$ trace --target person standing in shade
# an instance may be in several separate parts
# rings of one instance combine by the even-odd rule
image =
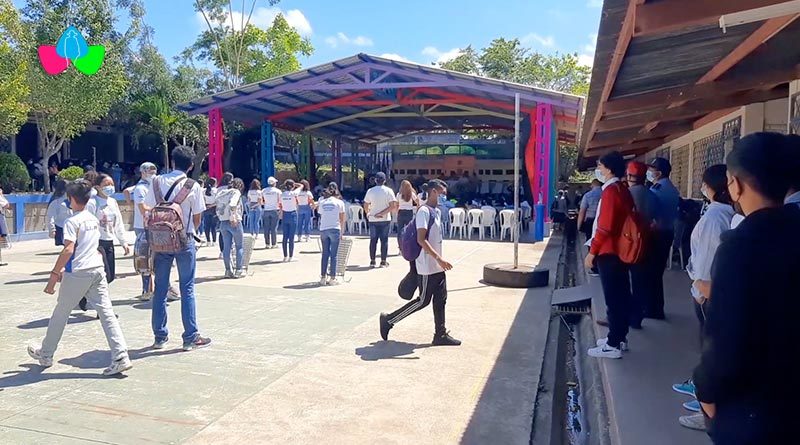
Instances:
[[[419,206],[419,199],[411,183],[407,180],[403,180],[401,183],[400,190],[396,196],[398,203],[397,221],[398,229],[398,233],[402,233],[403,229],[409,222],[413,221],[416,208]]]
[[[709,435],[715,444],[789,444],[797,441],[796,415],[800,386],[787,381],[800,374],[800,363],[794,354],[800,341],[796,320],[800,307],[800,207],[783,204],[796,172],[790,171],[793,162],[782,148],[785,136],[775,133],[755,133],[739,139],[727,157],[727,187],[732,201],[738,205],[746,216],[737,228],[723,233],[711,267],[710,303],[706,315],[704,347],[699,364],[693,374],[696,396],[708,419]]]
[[[276,187],[277,181],[274,177],[269,177],[267,181],[267,186],[261,191],[263,202],[263,215],[262,213],[263,222],[262,226],[264,233],[264,237],[266,248],[273,249],[277,247],[277,230],[279,218],[279,212],[281,192],[279,188]]]
[[[642,223],[642,228],[647,230],[644,235],[650,234],[657,221],[658,199],[654,193],[645,186],[647,167],[644,163],[632,161],[627,164],[627,176],[628,188]],[[642,262],[630,265],[630,270],[632,294],[632,299],[630,321],[630,328],[641,329],[647,302],[651,300],[650,292],[653,290],[650,281],[650,266],[643,260]],[[652,253],[652,245],[645,245],[645,256]]]
[[[99,220],[85,208],[91,197],[92,185],[84,180],[78,180],[67,185],[67,194],[71,207],[75,213],[64,222],[64,246],[52,270],[44,292],[51,295],[55,293],[56,283],[61,282],[57,303],[49,320],[45,337],[40,348],[33,346],[27,346],[28,355],[45,368],[52,366],[54,354],[62,337],[70,313],[78,301],[84,298],[88,299],[97,312],[111,351],[111,365],[103,371],[104,375],[116,375],[132,368],[122,330],[113,310],[113,306],[109,297],[102,256],[98,250],[101,230]]]
[[[49,201],[45,218],[47,223],[49,236],[54,239],[56,246],[63,246],[63,225],[67,218],[72,215],[68,207],[68,200],[66,200],[66,187],[67,183],[62,178],[55,181],[54,189]]]
[[[217,193],[216,203],[216,210],[225,247],[223,251],[223,259],[225,270],[225,278],[240,278],[244,275],[243,264],[243,238],[244,234],[242,225],[243,213],[243,201],[244,183],[240,178],[234,178],[227,189]],[[235,273],[232,269],[231,260],[231,253],[234,247],[236,250]]]
[[[247,233],[257,238],[260,231],[259,227],[262,217],[262,205],[263,199],[261,193],[261,182],[257,179],[253,179],[250,184],[250,188],[247,193]]]
[[[664,306],[664,296],[663,275],[669,260],[669,254],[674,238],[674,226],[680,202],[680,193],[669,178],[671,171],[671,164],[667,159],[658,157],[651,162],[647,173],[647,180],[654,184],[651,189],[656,195],[659,201],[659,205],[657,213],[658,217],[656,228],[652,233],[652,254],[648,256],[651,266],[651,282],[653,289],[650,293],[650,300],[646,303],[645,318],[657,319],[661,320],[665,319]]]
[[[445,310],[447,294],[446,272],[454,267],[442,257],[442,214],[438,207],[439,197],[447,193],[447,184],[441,180],[435,179],[428,182],[428,198],[424,205],[419,207],[415,220],[417,231],[417,241],[422,248],[421,252],[415,263],[420,291],[420,295],[395,311],[389,314],[381,313],[379,319],[379,326],[381,338],[386,342],[390,330],[403,319],[432,303],[434,316],[435,330],[432,342],[433,346],[458,346],[462,342],[449,335],[445,325]]]
[[[233,174],[229,172],[225,172],[220,180],[220,184],[217,188],[218,192],[222,191],[228,188],[231,182],[234,178]],[[219,255],[219,259],[223,259],[224,242],[221,231],[219,231],[218,235]]]
[[[195,227],[199,227],[205,207],[203,192],[199,184],[194,183],[190,191],[180,203],[184,224],[188,237],[187,246],[177,253],[158,253],[154,254],[155,290],[152,306],[152,326],[155,339],[152,349],[163,349],[168,341],[167,316],[166,302],[172,264],[177,263],[181,304],[181,315],[184,331],[183,336],[183,350],[188,351],[207,346],[211,343],[211,339],[200,335],[196,318],[195,280],[196,262],[196,246],[193,238]],[[146,198],[146,204],[152,209],[158,201],[174,202],[180,191],[190,179],[186,175],[193,168],[194,150],[186,146],[177,146],[172,151],[171,156],[173,170],[169,173],[153,178],[153,184]]]
[[[344,201],[343,203],[337,184],[332,182],[324,192],[324,198],[318,202],[318,207],[320,218],[320,237],[322,248],[321,270],[320,285],[338,285],[339,283],[336,277],[337,268],[337,259],[339,244],[344,232],[346,218]],[[330,262],[330,269],[327,268]]]
[[[629,267],[620,259],[616,241],[621,237],[624,223],[634,209],[634,202],[630,192],[619,180],[626,174],[626,165],[623,156],[617,152],[612,152],[602,156],[599,160],[595,172],[597,179],[603,183],[601,200],[598,206],[595,232],[590,245],[589,253],[586,257],[584,264],[587,269],[594,267],[598,268],[607,310],[607,318],[609,326],[608,336],[597,341],[596,347],[587,350],[590,357],[620,359],[623,351],[627,348],[627,336],[629,329],[632,300]]]
[[[284,257],[284,262],[289,262],[293,261],[295,239],[294,239],[297,228],[298,220],[298,202],[297,197],[303,184],[297,183],[289,179],[284,182],[283,191],[280,197],[280,204],[282,224],[282,245]]]
[[[585,236],[588,241],[592,236],[592,229],[596,215],[598,203],[599,203],[602,192],[602,183],[596,179],[593,179],[591,185],[591,190],[583,195],[580,201],[579,213],[577,223],[579,229]]]
[[[387,261],[388,253],[388,239],[391,221],[391,214],[397,205],[397,200],[392,189],[385,186],[386,176],[383,172],[378,172],[374,178],[376,185],[368,190],[364,199],[364,209],[367,214],[369,224],[370,240],[370,267],[374,268],[376,265],[376,255],[378,240],[381,244],[380,267],[385,267],[389,265]]]
[[[204,200],[206,205],[206,209],[203,215],[203,225],[206,243],[212,247],[216,244],[219,221],[216,214],[216,206],[217,182],[216,178],[209,177],[206,182],[204,189]]]
[[[300,181],[302,188],[298,193],[297,197],[298,203],[298,220],[299,226],[297,232],[297,242],[307,241],[310,237],[311,229],[311,222],[313,215],[314,197],[309,182],[304,179]]]

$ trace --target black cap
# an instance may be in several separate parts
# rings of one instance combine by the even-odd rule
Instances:
[[[668,177],[671,172],[671,166],[670,161],[666,159],[661,157],[657,157],[651,161],[648,165],[653,168],[661,172]]]

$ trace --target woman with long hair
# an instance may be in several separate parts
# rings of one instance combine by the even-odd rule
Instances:
[[[346,217],[345,210],[345,206],[336,183],[331,182],[323,193],[324,198],[318,202],[318,209],[320,216],[320,237],[322,248],[321,270],[320,285],[337,285],[339,283],[336,277],[337,258],[339,245],[344,230]]]
[[[256,237],[257,237],[260,231],[260,226],[262,215],[263,198],[261,194],[261,182],[257,179],[253,179],[250,184],[250,188],[247,193],[247,210],[248,214],[247,219],[247,233]]]
[[[217,182],[216,178],[209,177],[205,183],[204,200],[206,206],[206,210],[203,214],[203,225],[206,243],[213,247],[216,244],[218,227],[219,222],[216,213],[216,206]]]
[[[280,198],[280,203],[282,227],[282,245],[284,257],[284,262],[289,262],[293,260],[294,248],[294,238],[298,222],[298,201],[297,197],[302,184],[296,183],[291,179],[287,179],[283,185],[283,191]]]
[[[243,229],[242,225],[243,213],[242,195],[245,188],[243,181],[237,177],[229,182],[228,188],[218,191],[216,201],[216,210],[220,223],[220,229],[224,246],[223,257],[226,278],[239,278],[244,275],[243,266]],[[231,252],[235,245],[236,251],[235,271],[231,269]]]
[[[399,203],[399,208],[397,216],[398,232],[402,233],[403,228],[411,221],[413,220],[416,209],[419,205],[419,198],[411,183],[407,180],[403,180],[401,183],[400,190],[396,196]]]
[[[66,181],[62,179],[56,179],[53,192],[50,197],[46,214],[46,220],[48,228],[49,236],[54,239],[56,246],[63,246],[63,225],[67,218],[71,216],[71,212],[66,202]]]
[[[297,232],[297,242],[309,240],[311,228],[311,220],[313,216],[314,197],[311,191],[310,183],[304,179],[300,181],[302,188],[297,194],[298,206],[298,214],[299,226]]]

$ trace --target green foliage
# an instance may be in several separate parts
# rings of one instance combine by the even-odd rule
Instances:
[[[57,176],[61,179],[68,181],[73,181],[80,178],[84,176],[84,170],[82,167],[73,165],[66,168],[60,171]]]
[[[0,187],[5,193],[16,191],[26,191],[30,182],[30,177],[26,167],[22,160],[16,154],[0,152]]]
[[[577,166],[578,152],[577,146],[573,145],[559,145],[558,150],[559,150],[558,165],[558,181],[568,181],[571,177],[575,175]]]
[[[441,64],[442,68],[465,73],[485,76],[502,80],[526,84],[548,89],[585,96],[588,92],[591,68],[578,64],[577,54],[542,54],[523,47],[518,39],[499,38],[492,41],[489,46],[478,52],[467,46],[458,57]]]
[[[20,126],[26,122],[30,106],[28,99],[30,90],[26,82],[26,76],[28,69],[28,61],[25,56],[24,46],[27,40],[27,36],[16,9],[8,0],[0,0],[0,139],[17,134]]]

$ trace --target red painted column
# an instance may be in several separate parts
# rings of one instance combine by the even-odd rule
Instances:
[[[550,163],[552,144],[551,140],[553,116],[552,106],[548,104],[540,104],[536,106],[535,121],[533,130],[534,148],[534,174],[532,191],[534,203],[543,203],[546,209],[549,209],[550,191],[549,187],[551,170]]]
[[[223,173],[223,154],[224,140],[221,111],[217,108],[209,110],[208,119],[208,131],[209,149],[208,160],[209,176],[220,180]]]

